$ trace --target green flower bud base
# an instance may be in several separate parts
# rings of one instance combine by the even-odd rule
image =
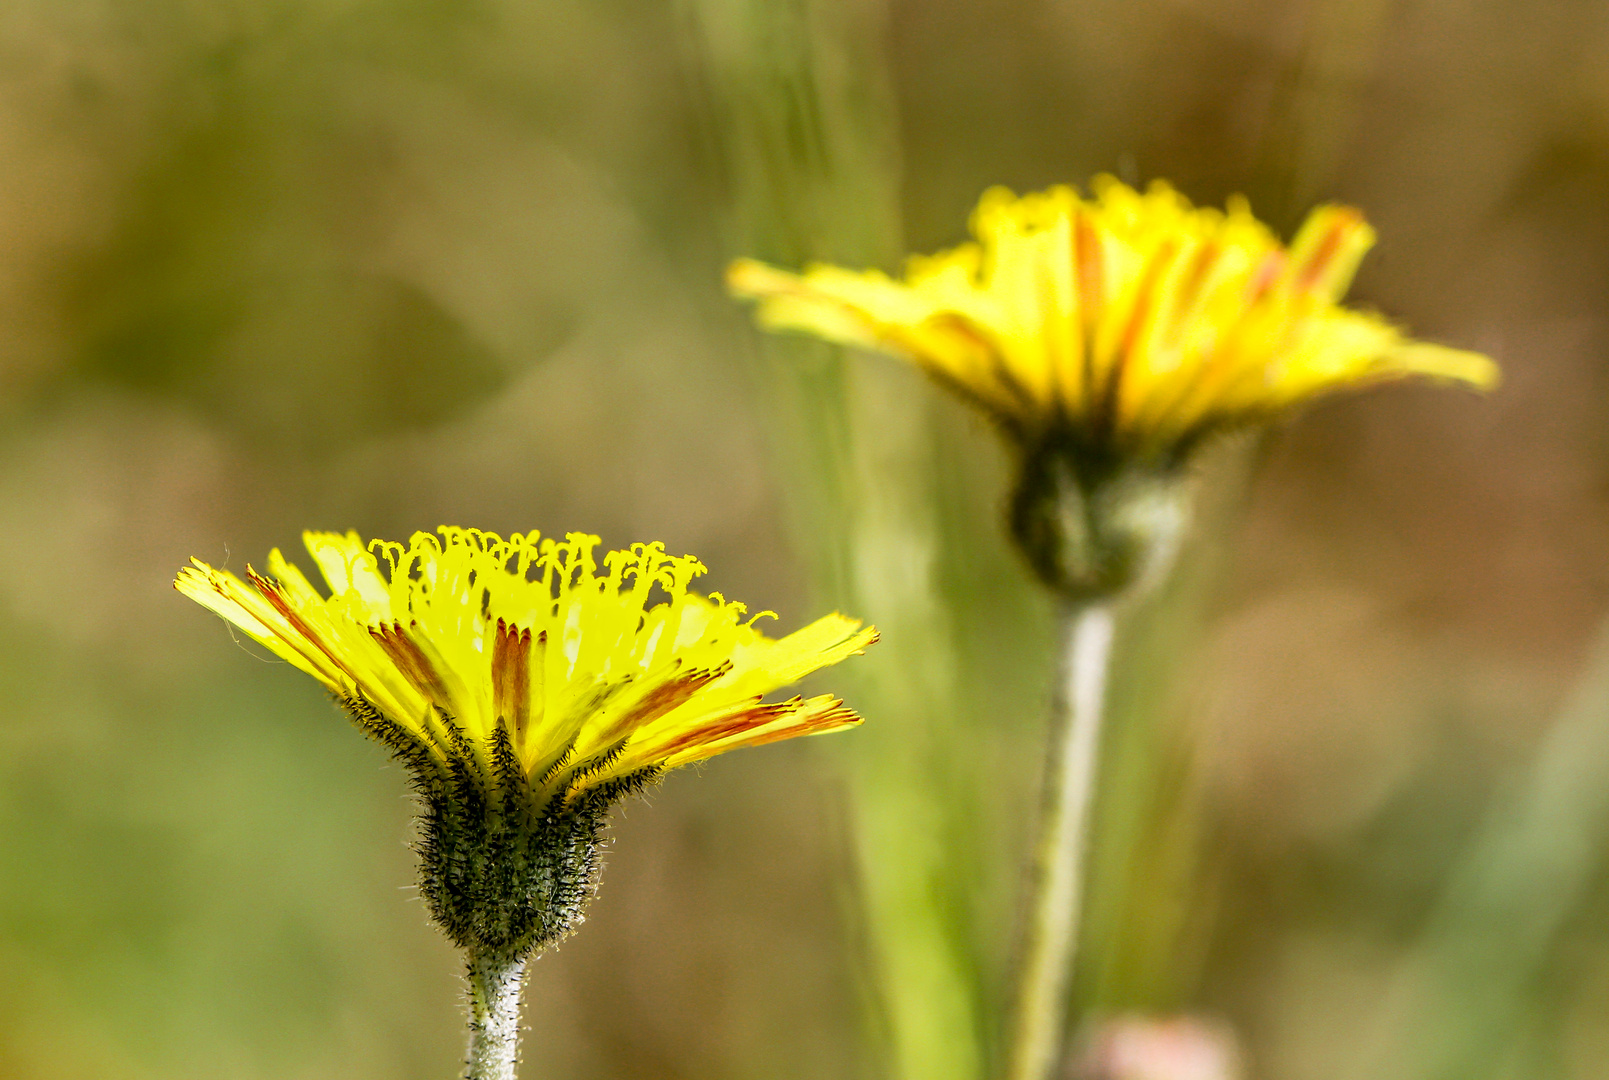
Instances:
[[[419,844],[421,892],[435,921],[453,942],[471,954],[511,962],[559,942],[581,921],[586,904],[595,892],[603,843],[600,838],[612,803],[637,790],[652,776],[651,770],[584,793],[567,806],[557,797],[546,806],[525,805],[501,792],[487,792],[471,778],[419,785],[424,806]]]
[[[1177,464],[1148,465],[1052,443],[1025,454],[1009,510],[1010,532],[1037,576],[1064,601],[1076,604],[1104,601],[1158,576],[1171,562],[1187,519],[1187,483]]]

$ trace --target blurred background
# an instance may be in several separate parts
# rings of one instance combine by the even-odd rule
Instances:
[[[172,575],[192,554],[239,571],[313,526],[397,538],[444,523],[663,541],[712,567],[704,586],[779,612],[783,631],[839,604],[882,625],[885,643],[820,679],[870,718],[857,732],[720,758],[621,808],[602,893],[581,933],[534,965],[523,1076],[550,1078],[967,1080],[993,1062],[1049,685],[1050,615],[998,533],[1006,461],[986,428],[896,362],[759,337],[721,287],[733,255],[897,267],[900,253],[954,245],[981,189],[1163,177],[1206,204],[1240,191],[1285,236],[1317,200],[1360,205],[1383,237],[1352,294],[1433,339],[1494,354],[1506,381],[1492,397],[1410,385],[1325,402],[1261,440],[1223,443],[1201,462],[1196,536],[1174,580],[1123,627],[1073,1028],[1107,1015],[1196,1016],[1258,1080],[1462,1080],[1601,1077],[1609,1042],[1609,438],[1609,9],[1591,0],[674,0],[11,0],[0,7],[0,1001],[0,1076],[12,1080],[302,1080],[449,1077],[463,1052],[456,965],[414,895],[405,777],[306,680],[171,591]]]

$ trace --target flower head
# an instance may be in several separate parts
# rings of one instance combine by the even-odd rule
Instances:
[[[759,631],[742,604],[689,592],[689,582],[705,569],[695,558],[669,556],[658,542],[593,556],[599,538],[573,533],[564,541],[445,527],[402,543],[361,541],[356,534],[308,533],[303,537],[331,592],[326,598],[277,550],[270,553],[266,576],[247,568],[247,582],[197,560],[179,573],[175,586],[329,687],[364,731],[389,746],[413,771],[427,807],[422,849],[425,893],[443,926],[462,946],[516,952],[559,937],[580,911],[595,870],[597,831],[609,803],[663,771],[733,749],[857,724],[860,718],[831,695],[764,703],[763,695],[861,650],[876,639],[875,631],[836,613],[775,641]]]
[[[732,264],[727,280],[734,294],[758,300],[761,324],[904,356],[990,416],[1023,458],[1012,514],[1014,533],[1043,579],[1073,596],[1105,593],[1132,578],[1150,541],[1130,535],[1157,531],[1143,520],[1169,500],[1155,482],[1172,474],[1205,435],[1269,419],[1333,389],[1413,376],[1488,387],[1498,371],[1486,356],[1414,341],[1376,314],[1345,308],[1338,303],[1375,235],[1357,211],[1336,205],[1316,208],[1288,247],[1253,216],[1244,200],[1232,200],[1226,211],[1198,208],[1161,182],[1142,194],[1110,177],[1099,177],[1089,199],[1064,186],[1019,198],[1001,187],[985,192],[971,219],[976,242],[909,260],[903,278],[816,264],[798,275],[745,259]]]
[[[1063,186],[1019,198],[1001,187],[985,192],[971,220],[976,242],[909,260],[904,279],[819,265],[795,275],[746,259],[733,264],[728,278],[735,294],[759,300],[761,323],[906,356],[986,412],[1014,439],[1026,445],[1067,439],[1095,452],[1157,460],[1173,457],[1213,430],[1265,419],[1332,389],[1413,375],[1490,386],[1497,368],[1484,356],[1409,340],[1385,320],[1338,304],[1375,235],[1356,210],[1333,205],[1314,210],[1288,249],[1236,198],[1225,212],[1196,207],[1162,182],[1142,194],[1110,177],[1099,177],[1090,200]]]

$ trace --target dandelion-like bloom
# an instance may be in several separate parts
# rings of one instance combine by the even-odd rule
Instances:
[[[1064,594],[1099,596],[1132,577],[1145,543],[1130,533],[1152,531],[1168,478],[1207,434],[1268,420],[1330,390],[1412,376],[1490,387],[1498,372],[1484,356],[1410,340],[1383,318],[1338,303],[1375,235],[1357,211],[1336,205],[1315,209],[1288,248],[1237,199],[1224,211],[1195,207],[1164,183],[1142,194],[1110,177],[1100,177],[1087,200],[1066,186],[1020,198],[1000,187],[985,193],[971,220],[976,242],[909,260],[903,279],[818,265],[796,275],[747,259],[732,264],[728,280],[735,294],[758,300],[761,324],[904,356],[987,414],[1022,455],[1022,473],[1012,511],[1013,530],[1041,577]]]
[[[1345,308],[1339,302],[1375,235],[1356,210],[1333,205],[1315,209],[1287,248],[1236,199],[1223,212],[1195,207],[1163,183],[1143,193],[1103,176],[1087,199],[1066,186],[1020,198],[1001,188],[985,192],[971,220],[976,242],[909,260],[903,278],[818,264],[795,274],[746,259],[733,263],[727,279],[734,294],[758,301],[761,324],[906,357],[990,417],[1017,456],[1018,475],[1009,510],[1010,533],[1038,577],[1062,602],[1061,694],[1055,707],[1006,1075],[1013,1080],[1044,1080],[1057,1074],[1067,972],[1078,935],[1083,849],[1098,750],[1103,690],[1113,630],[1111,603],[1169,563],[1187,513],[1182,467],[1198,444],[1214,433],[1267,421],[1331,390],[1414,376],[1487,388],[1498,371],[1484,356],[1410,340],[1378,315]]]
[[[424,802],[421,884],[432,913],[453,940],[472,954],[514,959],[556,940],[573,926],[593,887],[600,830],[609,804],[665,771],[733,749],[852,726],[860,718],[831,695],[764,703],[764,695],[865,648],[876,632],[836,613],[776,641],[759,632],[743,605],[687,589],[704,568],[696,558],[669,556],[658,542],[593,556],[599,538],[573,533],[564,541],[445,527],[402,544],[313,531],[303,537],[331,592],[325,598],[275,549],[265,577],[248,568],[246,581],[196,560],[179,574],[175,586],[328,687],[364,731],[390,748],[412,771]]]

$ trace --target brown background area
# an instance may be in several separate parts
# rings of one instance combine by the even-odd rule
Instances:
[[[713,143],[687,7],[616,0],[240,0],[15,0],[0,7],[0,964],[0,1075],[22,1079],[444,1077],[459,1054],[453,962],[412,897],[403,778],[309,685],[173,594],[171,575],[192,554],[238,569],[311,526],[393,536],[441,524],[598,531],[611,546],[656,537],[712,566],[707,585],[803,624],[816,603],[786,517],[773,403],[759,389],[745,313],[720,295],[732,182]],[[911,251],[953,244],[984,186],[1164,177],[1202,203],[1238,192],[1287,235],[1314,201],[1360,205],[1382,235],[1352,294],[1433,339],[1491,352],[1506,374],[1493,396],[1405,386],[1324,402],[1264,440],[1220,447],[1202,466],[1208,496],[1181,585],[1135,622],[1118,708],[1149,715],[1173,784],[1112,782],[1102,821],[1140,820],[1100,861],[1085,1002],[1105,1007],[1202,1010],[1237,1027],[1257,1078],[1442,1077],[1400,1046],[1456,1045],[1461,1077],[1597,1077],[1609,1048],[1604,819],[1579,800],[1510,860],[1481,861],[1479,836],[1524,796],[1536,755],[1583,674],[1609,591],[1609,63],[1609,7],[1582,2],[1134,0],[866,0],[850,5],[880,36],[898,143],[885,148]],[[624,808],[602,895],[582,933],[537,964],[529,996],[529,1077],[794,1078],[875,1075],[840,766],[859,733],[720,759]],[[1032,784],[1048,649],[1045,614],[991,528],[1004,471],[989,432],[942,401],[937,422],[962,470],[949,497],[984,556],[950,568],[951,586],[999,617],[959,627],[965,752],[1002,802],[979,891],[1008,897]],[[1466,1001],[1494,969],[1515,976],[1514,991]],[[996,897],[988,941],[1009,940],[1010,903]],[[1609,755],[1564,754],[1609,786]],[[1563,905],[1528,945],[1537,896]],[[1562,882],[1503,869],[1540,857]]]

